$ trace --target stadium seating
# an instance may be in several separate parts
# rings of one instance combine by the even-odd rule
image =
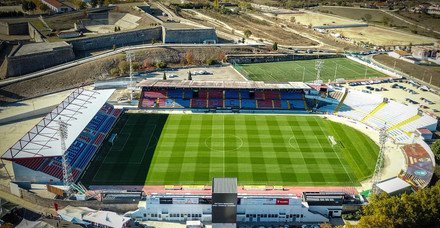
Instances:
[[[95,154],[119,116],[120,116],[123,110],[114,109],[110,104],[105,104],[96,114],[70,146],[67,150],[65,155],[70,166],[73,179],[75,182]],[[33,170],[40,171],[48,174],[59,179],[63,179],[62,158],[60,157],[51,157],[49,158],[37,158],[17,160],[17,163]]]
[[[277,109],[281,109],[281,101],[279,100],[273,100],[273,108]]]
[[[239,93],[239,91],[237,90],[225,90],[225,99],[238,99],[240,98]]]
[[[280,92],[278,91],[266,90],[265,89],[264,94],[265,99],[271,99],[273,100],[280,99]]]
[[[209,93],[209,99],[223,99],[223,90],[210,90]]]
[[[280,98],[284,100],[297,99],[302,99],[302,93],[294,91],[284,91],[286,92],[281,92],[280,97],[282,97]]]
[[[223,99],[209,99],[208,102],[208,107],[210,108],[223,107]]]
[[[304,92],[292,90],[293,91],[266,90],[240,89],[242,90],[232,89],[199,89],[196,96],[192,89],[176,89],[147,91],[145,88],[139,104],[139,108],[227,108],[250,109],[293,109],[297,110],[304,109]],[[168,98],[161,98],[166,96]]]
[[[183,96],[183,90],[181,89],[171,89],[169,90],[168,91],[168,98],[182,98]]]
[[[207,100],[205,99],[191,99],[191,108],[207,108]]]
[[[266,99],[265,96],[265,92],[263,91],[255,91],[255,99],[260,100],[262,100]]]
[[[208,90],[204,89],[200,89],[198,93],[198,98],[201,99],[207,99],[208,97]]]
[[[240,93],[240,99],[250,99],[249,92],[249,90],[241,90]]]
[[[256,100],[242,99],[241,102],[242,105],[240,106],[243,108],[251,109],[255,109],[256,107]]]
[[[239,108],[240,106],[240,100],[236,99],[227,99],[225,100],[224,101],[224,107]],[[238,93],[237,94],[238,96]]]
[[[158,91],[144,91],[144,98],[167,98],[167,90],[160,90]]]
[[[183,91],[183,97],[181,98],[185,99],[189,99],[193,98],[193,91],[188,89]]]
[[[174,108],[186,108],[190,107],[190,100],[188,99],[183,99],[179,98],[181,99],[176,98],[175,101]]]
[[[272,100],[257,100],[257,107],[259,108],[266,109],[273,108],[273,105]]]

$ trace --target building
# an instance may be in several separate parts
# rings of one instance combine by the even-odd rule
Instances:
[[[73,60],[75,56],[72,45],[71,45],[63,41],[61,42],[52,42],[34,43],[19,45],[11,51],[11,53],[6,57],[7,69],[6,73],[7,77],[22,75],[40,70]]]
[[[394,178],[387,179],[380,182],[376,184],[376,186],[379,190],[379,192],[384,192],[391,196],[400,195],[404,193],[410,194],[413,191],[411,185],[405,181],[398,177],[392,177]]]
[[[54,11],[56,13],[62,13],[69,12],[73,10],[72,8],[64,4],[57,0],[41,0],[42,3],[46,5],[50,8],[50,10]]]
[[[109,211],[99,211],[95,210],[85,207],[78,207],[69,206],[57,211],[59,217],[64,220],[72,223],[77,224],[84,226],[103,227],[107,227],[118,228],[127,227],[132,222],[131,218],[119,215],[117,213]]]
[[[433,138],[433,131],[432,133],[429,129],[425,128],[419,128],[418,127],[417,132],[424,140],[429,140]]]
[[[53,184],[61,184],[63,181],[63,171],[62,160],[63,152],[69,159],[69,163],[72,183],[78,180],[82,172],[83,172],[117,119],[122,112],[106,102],[114,91],[113,89],[94,91],[78,88],[71,93],[67,98],[46,116],[2,155],[1,159],[12,161],[12,165],[14,176],[14,181],[20,183]],[[68,134],[65,140],[66,151],[62,151],[59,133],[60,119],[66,121]]]
[[[258,190],[252,189],[245,190],[246,186],[242,188],[237,188],[237,178],[213,178],[212,192],[208,190],[203,192],[195,189],[196,193],[187,192],[173,193],[168,192],[150,193],[145,189],[147,196],[145,200],[139,202],[137,210],[124,214],[136,220],[141,221],[151,220],[154,221],[171,221],[180,222],[191,221],[212,222],[213,227],[234,227],[242,225],[269,224],[287,225],[314,224],[328,222],[330,217],[340,217],[344,209],[347,204],[349,212],[355,210],[365,203],[361,196],[356,196],[350,193],[342,192],[303,192],[301,197],[296,196],[301,192],[290,194],[281,192],[265,193],[258,193]]]
[[[398,59],[411,56],[411,53],[401,50],[394,50],[396,51],[388,52],[388,54],[389,56],[394,58]]]
[[[440,48],[435,46],[417,46],[412,48],[412,56],[415,58],[422,60],[426,60],[434,62],[438,64],[440,63]]]

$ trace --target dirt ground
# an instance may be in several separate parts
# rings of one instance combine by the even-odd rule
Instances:
[[[342,25],[349,24],[364,23],[364,22],[356,20],[349,19],[345,19],[340,17],[331,16],[329,15],[311,12],[301,12],[303,13],[289,14],[281,14],[277,15],[277,17],[282,19],[289,20],[293,17],[295,18],[295,22],[297,22],[303,25],[307,25],[311,24],[312,26],[333,25]]]
[[[392,68],[394,67],[394,63],[396,63],[396,69],[404,73],[438,87],[440,87],[440,66],[426,66],[413,64],[405,61],[396,59],[387,55],[376,55],[372,58],[380,63]]]
[[[409,45],[410,43],[415,44],[421,44],[434,43],[438,41],[433,38],[412,34],[404,32],[372,26],[366,27],[359,27],[349,28],[335,29],[329,30],[339,33],[344,36],[356,41],[360,41],[372,43],[376,45]]]
[[[274,26],[266,21],[256,19],[244,14],[234,15],[236,14],[229,15],[225,15],[212,10],[198,10],[196,11],[213,18],[221,21],[225,23],[234,29],[234,30],[244,32],[245,30],[249,30],[252,32],[252,36],[260,38],[269,40],[283,45],[302,46],[308,46],[317,45],[318,43],[294,33],[288,32],[278,27]],[[193,19],[191,14],[187,13],[183,15],[189,19]],[[200,19],[196,18],[195,20],[201,23]],[[226,32],[232,32],[231,30]]]

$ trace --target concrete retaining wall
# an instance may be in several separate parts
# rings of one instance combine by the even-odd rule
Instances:
[[[0,22],[0,34],[11,35],[27,35],[28,33],[28,22],[12,23],[4,22]]]
[[[171,29],[163,28],[163,42],[166,43],[198,43],[213,42],[217,43],[218,42],[216,33],[215,29],[211,28],[205,28],[183,29]]]
[[[32,54],[26,55],[15,56],[11,55],[6,58],[7,68],[7,77],[16,76],[25,74],[44,69],[50,67],[73,60],[75,57],[73,50],[71,46],[65,47],[56,48],[52,51]]]
[[[114,44],[117,47],[136,44],[142,44],[151,43],[152,40],[161,40],[162,34],[162,27],[157,27],[153,28],[126,32],[117,33],[95,37],[86,38],[67,41],[69,43],[73,45],[73,51],[85,51],[101,49],[109,49],[113,47]]]
[[[32,39],[36,42],[46,42],[46,40],[45,36],[40,33],[31,23],[28,23],[28,33],[31,38]]]

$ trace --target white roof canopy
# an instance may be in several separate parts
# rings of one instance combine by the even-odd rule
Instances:
[[[71,145],[108,99],[114,91],[114,89],[102,90],[86,90],[79,88],[74,91],[61,103],[28,132],[17,142],[3,154],[2,159],[12,160],[22,158],[51,157],[62,155],[61,144],[58,133],[60,119],[67,123],[68,136],[65,141],[67,149]]]

